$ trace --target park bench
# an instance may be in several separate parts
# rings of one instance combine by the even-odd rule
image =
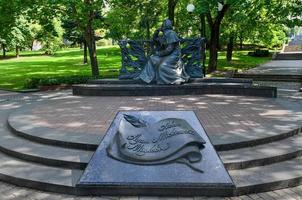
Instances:
[[[149,40],[120,40],[118,43],[121,49],[122,61],[122,66],[120,70],[120,74],[119,79],[133,79],[137,77],[143,69],[154,47],[153,42]],[[180,41],[182,61],[184,62],[186,73],[192,78],[203,78],[205,75],[205,70],[204,66],[205,60],[205,38],[185,38]]]

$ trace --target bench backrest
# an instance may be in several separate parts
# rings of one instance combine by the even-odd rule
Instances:
[[[144,40],[120,40],[118,43],[121,49],[122,61],[122,65],[119,78],[122,79],[130,79],[134,78],[138,76],[148,60],[148,57],[152,51],[154,45],[152,41]],[[205,38],[192,38],[188,39],[184,38],[186,39],[181,39],[180,43],[181,47],[182,60],[184,63],[186,72],[193,78],[201,78],[205,76],[204,64],[205,58]]]

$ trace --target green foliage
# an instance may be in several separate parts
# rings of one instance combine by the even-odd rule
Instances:
[[[105,22],[107,30],[107,37],[112,38],[117,40],[122,38],[143,39],[151,39],[153,32],[163,18],[164,18],[166,2],[158,0],[110,0],[109,3],[110,9],[106,17]]]
[[[105,36],[110,39],[118,40],[123,38],[140,39],[150,39],[154,30],[161,24],[162,20],[168,17],[168,0],[163,1],[157,0],[0,0],[0,47],[6,50],[21,49],[29,49],[34,40],[38,40],[44,44],[44,53],[53,54],[62,47],[63,37],[75,43],[81,43],[84,38],[89,40],[91,55],[96,55],[93,50],[94,39]],[[235,36],[235,43],[247,43],[270,48],[281,47],[287,36],[297,31],[295,26],[302,26],[301,12],[302,0],[181,0],[175,0],[176,4],[175,13],[175,30],[183,37],[195,37],[200,35],[201,21],[203,14],[207,20],[207,37],[210,42],[213,24],[221,20],[221,25],[216,32],[221,32],[217,36],[222,47],[226,46],[230,36]],[[70,56],[65,62],[61,62],[57,57],[61,52],[51,57],[43,57],[45,62],[36,63],[24,62],[16,63],[12,66],[6,61],[2,62],[1,70],[5,67],[19,71],[19,68],[23,67],[22,73],[10,77],[12,81],[7,81],[7,87],[21,88],[21,83],[17,86],[12,82],[24,76],[30,78],[27,73],[36,73],[37,68],[30,68],[36,65],[40,67],[42,72],[48,77],[53,73],[63,75],[73,75],[78,73],[89,74],[90,70],[83,67],[78,69],[82,54],[77,55],[73,58],[74,64]],[[186,10],[186,5],[190,2],[197,7],[191,15]],[[107,67],[107,61],[100,60],[103,65],[101,71],[108,75]],[[224,4],[225,12],[218,12],[218,2]],[[64,72],[58,73],[58,66],[64,66]],[[218,67],[225,66],[219,57]],[[107,52],[100,52],[101,57],[103,60]],[[113,60],[120,59],[114,55]],[[221,13],[225,14],[220,18]],[[31,75],[44,76],[38,74]]]
[[[22,23],[25,21],[23,17],[21,15],[20,17],[22,1],[12,0],[1,0],[0,3],[0,40],[1,44],[5,46],[7,48],[8,46],[12,46],[21,45],[21,43],[24,43],[25,38],[24,34],[25,36],[24,30],[25,32],[26,27],[27,26]]]
[[[269,50],[259,49],[257,49],[253,52],[249,52],[248,54],[249,56],[262,57],[268,57],[272,55],[270,53]]]
[[[63,35],[64,31],[61,25],[61,21],[59,19],[55,18],[51,20],[51,22],[44,26],[42,26],[42,29],[39,34],[38,37],[42,42],[43,40],[43,49],[45,52],[45,54],[50,55],[59,50],[63,43]]]
[[[26,81],[23,88],[26,89],[34,89],[38,88],[42,86],[49,86],[66,84],[67,85],[78,84],[82,84],[87,83],[88,80],[95,79],[91,76],[65,76],[61,77],[55,77],[37,78],[32,78],[26,79]]]

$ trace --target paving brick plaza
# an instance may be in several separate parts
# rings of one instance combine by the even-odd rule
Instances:
[[[1,115],[0,119],[4,125],[7,120],[17,129],[31,137],[49,140],[61,140],[67,142],[79,142],[88,143],[95,147],[99,144],[115,116],[119,110],[193,110],[202,123],[212,142],[219,151],[218,152],[235,183],[240,186],[245,187],[265,181],[272,182],[280,180],[289,185],[296,182],[285,182],[301,177],[301,160],[298,155],[302,150],[302,139],[301,134],[290,131],[302,127],[302,93],[298,91],[302,86],[300,82],[255,81],[254,84],[278,87],[278,98],[267,98],[243,96],[219,95],[197,95],[142,97],[87,97],[73,96],[70,90],[32,93],[16,93],[4,91],[0,91],[0,109]],[[302,186],[291,186],[285,189],[279,189],[267,192],[261,192],[227,198],[191,197],[157,197],[133,196],[129,197],[119,196],[81,197],[71,195],[40,191],[23,187],[19,187],[8,183],[0,182],[0,200],[54,200],[58,199],[67,200],[71,199],[96,200],[145,200],[160,199],[199,200],[295,200],[302,199]],[[80,162],[87,163],[94,151],[73,150],[39,144],[25,139],[18,139],[2,133],[0,144],[3,148],[11,149],[16,155],[24,155],[41,159],[55,159],[61,162]],[[5,160],[0,163],[0,173],[20,174],[22,171],[14,169],[19,162]],[[275,70],[273,61],[257,69],[261,71],[270,68],[276,73],[285,73],[287,70]],[[49,181],[48,173],[42,171],[38,178],[42,181]],[[225,151],[231,143],[237,145],[235,149]],[[240,144],[251,144],[257,146],[241,148]],[[299,63],[295,62],[294,68],[300,70]],[[265,138],[273,138],[277,141],[268,142]],[[33,170],[22,175],[30,177]],[[259,141],[261,144],[256,144],[252,141]],[[62,149],[60,153],[56,148]],[[258,170],[263,170],[262,175]]]

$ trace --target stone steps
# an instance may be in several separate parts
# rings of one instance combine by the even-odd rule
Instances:
[[[70,169],[55,167],[47,166],[36,163],[29,162],[12,157],[0,152],[0,180],[3,181],[20,186],[32,188],[45,191],[57,192],[58,193],[76,194],[75,185],[83,172],[82,170]]]
[[[278,53],[274,59],[275,60],[302,60],[302,53],[300,52],[288,52],[286,53]]]
[[[284,52],[291,52],[294,53],[292,52],[302,51],[302,45],[292,44],[293,45],[285,46]]]
[[[22,160],[0,153],[0,179],[20,186],[23,186],[37,189],[62,193],[75,194],[85,194],[85,191],[78,191],[78,189],[74,188],[76,181],[81,175],[82,171],[43,165]],[[256,192],[261,192],[283,188],[300,184],[302,177],[302,158],[296,158],[291,160],[259,167],[255,167],[242,170],[230,170],[229,172],[236,184],[237,188],[237,194],[239,195]],[[291,142],[296,143],[297,138],[292,138]]]
[[[272,74],[260,74],[254,73],[256,74],[248,73],[237,73],[233,75],[235,76],[233,77],[238,78],[246,78],[251,79],[254,81],[274,81],[291,82],[302,82],[302,75],[290,75]]]
[[[0,150],[11,156],[25,160],[43,164],[50,166],[64,167],[72,169],[84,169],[89,161],[93,153],[93,151],[80,150],[78,149],[65,148],[48,145],[37,143],[17,136],[13,134],[4,126],[0,132]]]
[[[300,179],[300,175],[294,178],[290,175],[290,179],[282,180],[280,184],[277,180],[266,183],[261,183],[260,181],[256,184],[244,182],[240,182],[246,178],[242,178],[242,176],[252,172],[256,174],[259,173],[252,170],[261,169],[261,167],[257,167],[246,169],[242,168],[260,165],[267,165],[263,167],[269,168],[273,166],[283,165],[290,161],[283,161],[300,155],[299,141],[301,141],[301,134],[286,139],[267,144],[235,150],[218,152],[228,168],[232,169],[236,168],[241,170],[231,170],[230,172],[238,187],[237,194],[244,194],[252,192],[265,191],[273,189],[283,188],[297,179]],[[41,185],[47,185],[44,189],[49,191],[64,192],[71,194],[86,194],[87,191],[81,191],[76,188],[70,188],[65,185],[53,184],[49,187],[49,182],[44,183],[42,179],[37,181],[36,174],[33,182],[30,174],[28,174],[29,178],[23,177],[24,179],[28,179],[30,182],[24,181],[20,183],[20,177],[13,177],[13,174],[3,174],[0,178],[5,181],[6,177],[15,184],[18,183],[19,185],[39,189]],[[33,164],[33,169],[38,168],[35,166],[41,167],[47,171],[49,166],[51,170],[62,170],[68,174],[70,169],[58,168],[50,167],[51,163],[48,158],[51,155],[43,155],[47,158],[39,158],[44,159],[43,163],[44,165],[39,164],[37,160],[32,160],[37,163],[31,163],[25,160],[28,155],[21,156],[22,160],[5,155],[4,157],[8,159],[9,158],[14,162],[17,160],[18,165],[27,165],[30,163],[30,169]],[[272,154],[261,155],[261,152],[265,152],[272,148],[276,149],[277,147],[281,148],[282,144],[284,147],[276,152],[272,152]],[[232,155],[236,153],[241,156],[246,154],[247,156],[242,159],[232,159]],[[267,189],[263,190],[260,184],[265,184]],[[57,148],[57,152],[65,148],[60,147],[52,147]],[[47,147],[47,145],[39,144],[34,145],[41,145],[41,147]],[[8,138],[15,136],[14,135],[9,136],[4,136]],[[27,154],[30,152],[22,152],[22,154]],[[20,149],[14,149],[14,151],[20,151]],[[270,164],[275,162],[279,162],[273,165]],[[255,152],[254,154],[248,154],[250,152]],[[50,153],[56,150],[48,151]],[[232,165],[241,167],[232,167]],[[80,173],[82,170],[76,170]],[[21,147],[24,147],[24,142]],[[3,145],[0,149],[3,150]],[[279,158],[276,161],[275,157]],[[286,144],[290,145],[292,146],[286,146]],[[12,168],[16,168],[13,165]],[[282,156],[285,155],[285,158]]]
[[[218,152],[225,165],[225,167],[229,170],[244,169],[253,167],[258,166],[262,166],[271,164],[285,161],[302,155],[302,136],[301,131],[299,134],[292,137],[287,138],[283,140],[256,146],[227,151],[222,151]]]
[[[44,137],[43,132],[37,131],[34,136],[27,136],[25,124],[21,125],[24,129],[20,130],[8,129],[6,125],[8,114],[1,111],[0,122],[0,180],[8,182],[16,185],[54,192],[71,194],[84,195],[89,193],[88,190],[74,187],[83,172],[81,169],[85,168],[93,153],[93,149],[87,150],[87,144],[90,140],[81,140],[82,137],[74,135],[76,139],[65,140],[71,135],[66,134],[63,138],[61,132],[56,131],[47,133],[50,138]],[[302,160],[301,156],[302,148],[302,128],[281,133],[256,137],[251,137],[245,142],[224,144],[223,148],[216,143],[216,147],[220,149],[219,153],[223,161],[236,185],[235,194],[239,195],[257,192],[261,192],[289,187],[302,184]],[[114,195],[114,189],[105,192]],[[23,115],[16,118],[16,122],[25,116]],[[94,147],[101,141],[94,142]],[[22,114],[18,110],[12,114],[17,113]],[[74,146],[70,145],[72,142],[77,144]],[[78,146],[78,141],[82,146]],[[52,143],[48,144],[49,139]],[[230,149],[229,151],[220,151]],[[59,142],[64,139],[62,143]]]
[[[88,140],[85,133],[77,133],[71,134],[67,132],[61,131],[54,129],[45,130],[40,132],[34,129],[27,130],[25,124],[19,121],[19,114],[23,110],[11,113],[7,121],[10,131],[19,136],[35,142],[61,147],[93,151],[97,148],[102,138],[103,133],[98,136],[90,135],[91,138]],[[296,126],[281,127],[275,128],[271,127],[271,130],[264,133],[260,135],[258,134],[251,134],[247,137],[243,138],[236,138],[228,142],[215,139],[221,135],[210,137],[214,146],[217,151],[224,151],[236,149],[264,144],[285,139],[289,137],[293,136],[297,134],[302,130]],[[23,119],[28,116],[22,115]]]
[[[34,142],[44,144],[67,148],[94,151],[97,147],[105,133],[96,134],[89,134],[88,137],[86,133],[76,132],[69,132],[66,129],[62,130],[54,128],[50,128],[37,124],[33,123],[33,116],[32,109],[37,109],[37,107],[28,106],[24,106],[21,108],[16,110],[9,115],[7,122],[11,132],[19,136]],[[227,140],[221,139],[225,137],[224,133],[216,133],[210,136],[210,138],[216,149],[216,150],[221,151],[231,150],[240,148],[249,147],[272,142],[282,140],[295,135],[299,133],[301,127],[294,123],[289,124],[282,122],[278,126],[274,126],[270,123],[265,126],[257,127],[249,131],[252,132],[247,135],[243,135],[235,133],[228,135]],[[42,122],[48,120],[41,118]]]
[[[283,133],[280,133],[280,129],[276,130],[273,126],[270,131],[267,131],[260,134],[256,132],[257,133],[251,134],[249,135],[244,138],[239,137],[235,138],[225,143],[220,140],[217,141],[219,142],[215,142],[217,137],[219,137],[219,135],[215,135],[214,139],[210,136],[212,142],[214,146],[217,151],[226,151],[240,149],[248,147],[251,147],[269,143],[283,140],[296,135],[301,132],[302,127],[291,126],[289,127],[283,127],[282,132]]]
[[[0,149],[7,154],[29,161],[45,164],[51,166],[59,166],[78,169],[84,169],[93,154],[93,151],[88,151],[77,149],[63,148],[50,145],[41,144],[24,139],[15,135],[4,129],[1,133],[0,138]],[[289,137],[283,140],[277,141],[267,144],[227,151],[220,151],[219,153],[227,169],[242,169],[255,166],[264,165],[290,159],[300,155],[302,147],[299,146],[302,144],[302,138],[300,134],[292,137]],[[269,151],[272,149],[278,149],[278,151]],[[280,147],[284,147],[281,150]]]
[[[284,188],[296,186],[302,184],[302,158],[299,157],[294,159],[282,162],[269,165],[250,168],[242,170],[230,170],[229,172],[236,186],[236,194],[239,195],[262,192]]]

